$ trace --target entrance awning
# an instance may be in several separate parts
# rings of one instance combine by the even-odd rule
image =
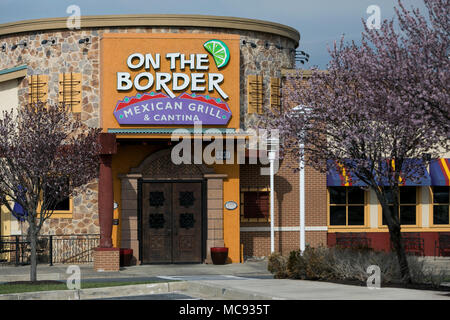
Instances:
[[[441,158],[436,160],[431,161],[430,165],[431,185],[434,186],[450,186],[450,159],[446,158],[448,159]]]
[[[243,130],[237,130],[233,128],[202,128],[199,130],[192,128],[116,128],[110,128],[106,132],[116,134],[117,138],[147,138],[145,137],[154,138],[171,138],[173,134],[180,136],[185,135],[194,138],[199,138],[209,136],[217,138],[219,135],[223,135],[223,139],[247,139],[251,134]]]

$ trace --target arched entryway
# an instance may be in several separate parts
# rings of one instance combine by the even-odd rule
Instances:
[[[147,157],[138,167],[132,168],[128,174],[119,176],[121,180],[121,247],[129,247],[133,249],[134,257],[137,263],[193,263],[210,262],[209,248],[216,246],[223,246],[223,180],[227,176],[222,174],[216,174],[213,169],[203,164],[174,164],[171,159],[171,149],[165,149],[156,152]]]

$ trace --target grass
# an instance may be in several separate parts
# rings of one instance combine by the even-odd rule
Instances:
[[[30,283],[6,283],[0,284],[0,294],[22,293],[25,292],[49,291],[58,290],[68,290],[65,282],[49,281],[42,281],[34,284]],[[135,281],[121,282],[117,281],[103,282],[81,282],[81,289],[93,288],[110,287],[143,284],[165,282],[169,282],[166,280],[162,281]]]

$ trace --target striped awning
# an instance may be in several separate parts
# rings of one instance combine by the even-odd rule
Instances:
[[[441,158],[436,160],[431,161],[430,165],[431,185],[434,186],[450,186],[450,159]]]
[[[347,172],[346,167],[338,162],[339,161],[328,160],[327,181],[327,186],[366,186],[366,184],[355,176],[352,172]],[[431,185],[431,180],[430,176],[421,159],[408,159],[404,161],[404,168],[417,167],[417,176],[413,172],[409,174],[410,178],[404,178],[400,172],[399,186],[427,186]],[[379,185],[383,185],[385,186],[389,184],[387,178],[381,177],[379,179]],[[387,171],[387,166],[391,164],[395,165],[393,162],[387,161],[382,163],[382,167],[385,166]]]
[[[18,203],[14,203],[13,211],[12,213],[15,218],[19,221],[21,222],[25,221],[27,216],[28,216],[27,211]]]
[[[327,163],[328,167],[327,174],[327,186],[366,186],[366,184],[360,180],[352,173],[347,171],[343,165],[337,161],[332,160],[328,160]]]

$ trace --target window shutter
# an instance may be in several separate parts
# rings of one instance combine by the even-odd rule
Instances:
[[[271,78],[270,81],[270,106],[272,111],[277,111],[281,112],[281,79],[279,78]]]
[[[262,76],[252,75],[247,76],[247,87],[248,95],[247,93],[248,107],[248,113],[254,113],[263,114],[263,92],[262,83],[263,79]]]
[[[48,95],[48,75],[33,75],[29,77],[28,96],[28,102],[31,104],[40,102],[47,103]]]
[[[81,73],[64,73],[59,75],[59,103],[63,104],[68,107],[71,112],[76,113],[80,113],[81,111],[82,90],[81,89]]]

